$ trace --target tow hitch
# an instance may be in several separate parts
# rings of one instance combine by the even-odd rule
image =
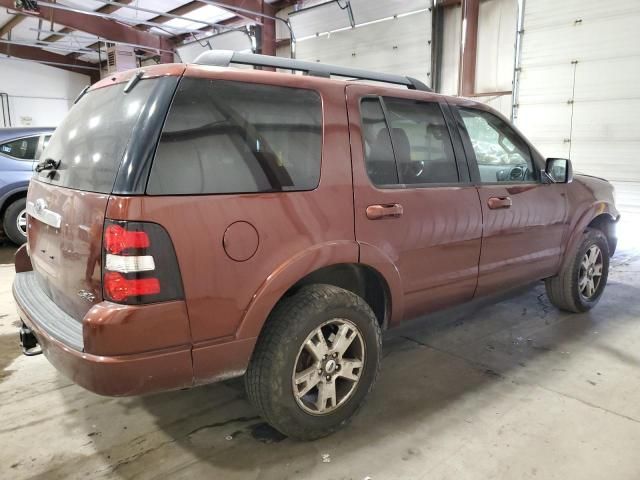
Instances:
[[[41,347],[38,343],[37,339],[32,330],[23,323],[19,331],[19,335],[21,347],[24,355],[29,356],[33,356],[38,355],[43,353]]]

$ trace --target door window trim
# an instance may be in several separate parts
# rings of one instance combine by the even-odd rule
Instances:
[[[486,182],[481,179],[477,157],[471,141],[470,137],[460,113],[460,108],[481,112],[485,112],[499,118],[494,114],[486,110],[470,106],[462,106],[455,104],[448,104],[453,116],[455,118],[466,156],[471,179],[471,183],[477,186],[503,186],[507,187],[520,186],[532,186],[545,184],[541,180],[541,170],[539,165],[528,142],[524,137],[514,130],[512,131],[522,142],[526,146],[532,165],[536,170],[537,176],[537,180],[527,181],[504,181]]]
[[[401,100],[405,100],[428,104],[436,104],[438,107],[448,131],[454,156],[454,160],[458,175],[458,182],[408,184],[404,183],[377,185],[373,182],[368,173],[366,175],[370,185],[377,190],[408,190],[430,188],[448,188],[473,185],[471,178],[463,175],[465,166],[470,174],[464,150],[459,149],[464,146],[460,143],[460,139],[455,137],[451,119],[447,114],[449,106],[445,101],[438,99],[433,101],[407,97],[396,97],[391,95],[363,94],[357,99],[358,105],[362,147],[363,147],[363,160],[366,171],[366,164],[367,160],[364,148],[362,113],[362,101],[366,99],[373,99],[378,100],[381,106],[386,126],[389,133],[390,141],[394,157],[394,163],[398,179],[400,179],[400,174],[396,154],[396,149],[390,127],[388,110],[384,98],[390,98]]]

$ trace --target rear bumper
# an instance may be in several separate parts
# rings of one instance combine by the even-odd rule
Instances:
[[[45,295],[42,299],[27,275],[34,276],[33,271],[16,274],[13,292],[21,319],[34,333],[43,352],[56,369],[84,388],[99,394],[113,396],[124,396],[191,387],[193,383],[193,372],[190,346],[185,345],[141,353],[112,356],[95,355],[84,352],[84,346],[82,340],[82,324],[70,318]]]

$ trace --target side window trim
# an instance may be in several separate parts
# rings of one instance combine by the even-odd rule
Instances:
[[[34,135],[30,135],[22,137],[17,137],[4,142],[0,146],[22,140],[25,140],[33,138],[37,138],[42,136],[42,134],[38,134]],[[19,158],[5,152],[0,152],[1,154],[11,158],[12,159],[17,161],[28,162],[33,162],[36,158]],[[36,155],[37,153],[37,147],[36,145]],[[39,145],[40,140],[38,140]]]
[[[459,177],[459,183],[468,185],[472,183],[471,167],[468,160],[464,145],[463,139],[458,126],[455,114],[453,113],[450,105],[445,99],[439,102],[441,110],[442,110],[453,146]]]
[[[462,142],[463,147],[466,155],[469,171],[471,178],[471,182],[476,185],[505,185],[509,186],[520,185],[536,185],[541,184],[539,172],[537,172],[538,178],[530,181],[500,181],[490,182],[482,181],[476,154],[471,142],[470,136],[460,113],[460,105],[449,104],[450,109],[455,119]],[[522,142],[526,147],[533,167],[539,169],[528,143],[523,139],[514,130],[514,134],[521,138]],[[473,107],[463,107],[470,110],[479,111],[484,111]]]
[[[397,156],[396,152],[397,148],[394,141],[390,124],[389,119],[390,116],[383,96],[377,96],[379,102],[381,106],[386,127],[389,135],[393,156],[396,173],[398,180],[398,185],[404,185],[400,181],[400,171],[398,165]],[[394,188],[396,188],[394,184],[390,185]]]

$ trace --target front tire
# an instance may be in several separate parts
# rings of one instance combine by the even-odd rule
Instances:
[[[546,279],[545,283],[547,294],[552,304],[562,310],[578,313],[587,311],[594,307],[600,299],[605,288],[608,277],[609,263],[609,250],[607,238],[600,230],[589,228],[585,232],[582,240],[573,258],[557,276]]]
[[[380,364],[381,336],[379,324],[369,305],[360,297],[349,291],[330,285],[309,285],[303,287],[293,295],[282,300],[271,314],[260,336],[245,378],[245,385],[249,399],[268,423],[285,435],[302,440],[312,440],[328,435],[343,427],[358,410],[375,383]]]
[[[20,198],[9,205],[5,211],[3,221],[3,228],[6,236],[14,243],[18,245],[21,245],[25,243],[27,239],[27,226],[26,203],[26,198]]]

